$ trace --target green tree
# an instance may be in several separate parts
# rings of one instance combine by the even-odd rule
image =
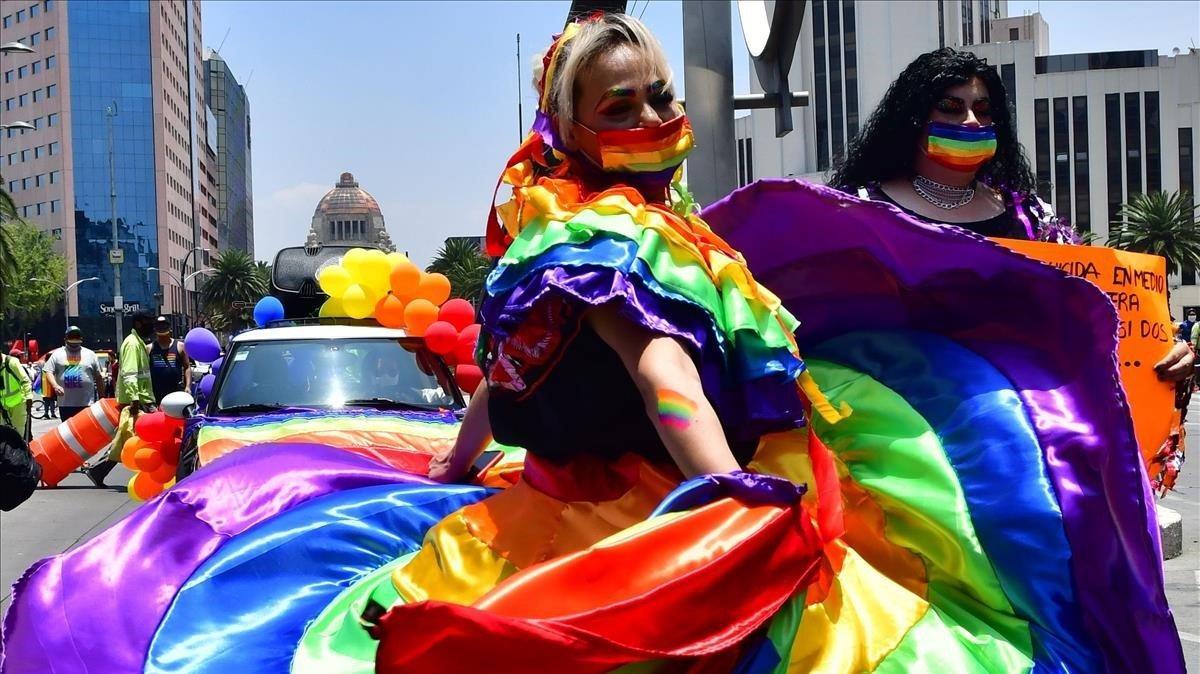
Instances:
[[[468,238],[449,238],[445,243],[425,271],[443,273],[451,282],[451,297],[463,298],[475,303],[482,294],[485,280],[490,268],[489,260],[483,253],[475,240]]]
[[[213,271],[205,279],[200,287],[200,295],[204,308],[208,315],[209,326],[217,330],[235,332],[251,324],[254,304],[268,293],[269,285],[255,261],[244,251],[230,249],[220,253],[212,267]]]
[[[15,282],[16,277],[16,262],[12,237],[9,230],[9,223],[16,223],[19,219],[15,204],[4,187],[6,184],[0,175],[0,315],[3,314],[9,300],[9,290]]]
[[[1184,267],[1200,268],[1200,218],[1196,217],[1192,196],[1185,192],[1157,193],[1139,194],[1122,206],[1118,214],[1119,219],[1111,224],[1108,242],[1111,247],[1134,252],[1164,256],[1168,275]]]
[[[268,291],[271,287],[273,268],[270,263],[263,261],[256,261],[256,270],[267,285]]]
[[[62,301],[61,286],[66,284],[66,259],[54,251],[53,240],[34,225],[18,218],[4,221],[0,227],[7,251],[1,254],[7,261],[0,262],[4,269],[4,304],[7,321],[20,330],[58,308]]]

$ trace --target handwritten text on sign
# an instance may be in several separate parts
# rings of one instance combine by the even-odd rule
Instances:
[[[1165,260],[1161,257],[1092,246],[1072,246],[1039,242],[997,239],[998,243],[1058,268],[1068,274],[1089,280],[1109,295],[1120,319],[1118,354],[1122,380],[1130,405],[1139,447],[1144,458],[1152,457],[1169,433],[1174,406],[1173,385],[1159,380],[1153,366],[1163,358],[1171,347],[1174,333],[1167,306]]]

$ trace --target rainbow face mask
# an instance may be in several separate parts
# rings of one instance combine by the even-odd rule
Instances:
[[[929,122],[927,128],[927,138],[924,150],[931,160],[944,167],[960,172],[974,172],[996,154],[996,134],[993,126],[972,126],[934,122]]]
[[[574,123],[581,152],[604,171],[641,173],[661,171],[674,168],[680,165],[693,148],[694,140],[692,129],[686,115],[682,115],[659,126],[633,129],[594,131],[578,122]]]

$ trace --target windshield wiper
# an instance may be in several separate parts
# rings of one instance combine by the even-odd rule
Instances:
[[[404,410],[427,411],[437,408],[431,406],[423,405],[407,402],[394,400],[386,398],[374,397],[376,398],[362,398],[347,400],[343,402],[343,406],[363,406],[374,407],[382,409],[395,409]]]
[[[222,408],[218,411],[223,414],[254,413],[261,413],[281,410],[283,407],[276,405],[256,403],[239,405]]]

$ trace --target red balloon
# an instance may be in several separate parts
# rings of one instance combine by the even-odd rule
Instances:
[[[457,343],[458,332],[452,324],[440,320],[429,325],[424,334],[426,344],[433,353],[440,355],[444,355],[453,351]]]
[[[148,471],[150,476],[156,483],[164,484],[175,477],[177,465],[173,464],[165,463],[152,471]]]
[[[474,322],[475,312],[474,307],[466,300],[459,298],[448,300],[448,301],[440,307],[439,314],[439,320],[445,321],[450,323],[455,327],[456,331],[461,331]]]
[[[471,364],[460,364],[455,367],[455,378],[461,390],[467,394],[472,394],[475,392],[483,378],[483,374],[481,370],[477,365]]]
[[[445,364],[451,368],[451,371],[453,371],[454,366],[460,363],[456,356],[456,350],[451,350],[450,352],[445,354],[441,354],[441,358]]]
[[[180,438],[175,438],[162,444],[160,451],[164,463],[170,464],[174,465],[178,463],[180,453],[181,443]]]
[[[168,440],[173,436],[174,427],[168,422],[168,418],[162,411],[139,415],[135,423],[134,428],[136,435],[149,443],[160,443]]]
[[[470,324],[459,334],[457,343],[454,352],[457,361],[461,363],[473,363],[475,356],[475,352],[481,327],[479,324]]]

